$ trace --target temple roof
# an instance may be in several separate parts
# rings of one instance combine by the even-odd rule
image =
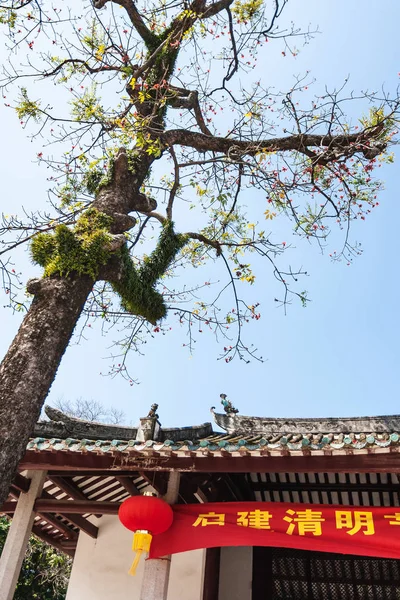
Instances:
[[[61,439],[65,440],[70,438],[82,440],[92,440],[96,441],[103,440],[114,440],[129,441],[136,440],[138,436],[138,427],[129,427],[118,425],[87,421],[81,419],[73,418],[51,407],[46,406],[45,411],[50,420],[37,422],[32,437],[47,439]],[[213,432],[211,423],[177,428],[161,428],[157,419],[153,419],[159,426],[157,429],[157,439],[162,440],[193,440],[208,436]]]
[[[169,471],[175,470],[181,473],[179,501],[185,503],[251,500],[368,506],[400,506],[400,416],[348,418],[296,419],[262,418],[238,415],[237,410],[221,394],[226,415],[212,411],[214,422],[223,432],[214,432],[211,423],[179,428],[162,428],[154,405],[136,428],[90,422],[73,418],[49,407],[45,410],[50,420],[37,423],[10,490],[8,501],[0,508],[0,512],[10,515],[14,513],[18,497],[29,488],[29,481],[22,475],[27,470],[46,470],[46,481],[41,496],[35,503],[36,514],[33,531],[43,539],[73,555],[80,530],[95,538],[98,532],[97,521],[93,515],[117,514],[120,503],[127,497],[147,491],[156,491],[163,496],[166,491]]]
[[[361,417],[302,418],[278,418],[245,416],[234,413],[223,414],[213,413],[215,422],[219,427],[232,434],[253,435],[281,435],[285,436],[329,434],[372,434],[400,432],[400,415]]]
[[[177,428],[161,428],[157,415],[141,419],[141,427],[135,428],[89,422],[70,417],[50,407],[46,407],[46,413],[51,420],[38,423],[27,449],[39,451],[97,452],[140,453],[149,451],[214,452],[234,453],[245,450],[252,452],[265,451],[279,453],[283,450],[289,452],[336,451],[344,449],[371,451],[376,448],[400,447],[400,415],[351,418],[267,418],[217,413],[212,409],[213,418],[218,427],[225,430],[225,434],[213,431],[211,423]]]
[[[162,441],[152,440],[143,441],[133,440],[109,439],[105,440],[69,437],[65,439],[37,437],[31,439],[27,447],[28,450],[45,451],[43,450],[78,452],[83,451],[88,452],[93,451],[102,453],[113,452],[145,452],[149,450],[160,451],[202,452],[206,449],[210,452],[217,452],[221,450],[232,453],[242,450],[255,451],[264,450],[279,451],[285,448],[289,451],[318,450],[363,449],[386,448],[390,446],[400,446],[400,435],[396,432],[390,434],[386,433],[358,434],[316,434],[272,435],[268,436],[252,435],[220,434],[215,433],[207,437],[194,440],[176,440],[166,439]]]

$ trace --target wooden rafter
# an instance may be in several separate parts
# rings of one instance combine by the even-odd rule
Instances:
[[[196,494],[198,490],[198,484],[195,477],[193,477],[189,474],[186,473],[181,475],[180,485],[179,490],[179,495],[180,501],[187,503],[197,503],[198,501]]]
[[[79,514],[71,513],[64,513],[60,515],[73,525],[86,533],[91,537],[96,539],[98,535],[98,528],[86,519],[79,515],[85,512],[81,513],[79,508]],[[38,515],[44,520],[55,528],[66,533],[68,530],[68,537],[73,537],[74,531],[64,524],[42,510]],[[16,503],[10,502],[6,502],[0,509],[0,513],[6,514],[10,516],[14,514],[16,507]],[[60,514],[58,509],[61,508],[52,506],[51,510],[57,514]],[[110,514],[117,514],[117,508],[114,513],[107,513]],[[38,526],[36,526],[38,530],[42,529]],[[69,506],[67,510],[72,510]]]
[[[128,493],[132,496],[140,495],[140,492],[130,477],[122,476],[123,477],[116,476],[115,478],[125,489]]]
[[[139,475],[151,486],[156,490],[158,494],[162,496],[166,494],[167,488],[167,478],[165,474],[166,473],[158,472],[149,471],[151,472],[143,471],[139,471]]]
[[[325,483],[317,481],[313,482],[302,482],[299,484],[295,482],[269,481],[259,481],[250,483],[254,491],[294,491],[292,492],[307,491],[334,492],[393,492],[400,493],[400,484],[368,483],[353,483],[349,482],[331,483]]]
[[[9,496],[10,496],[15,499],[18,500],[19,497],[21,493],[15,486],[11,485],[9,492]]]
[[[69,480],[64,477],[56,476],[49,476],[48,479],[54,483],[58,487],[71,498],[75,500],[84,500],[88,498],[85,495],[73,481]]]
[[[86,499],[96,500],[103,496],[112,494],[117,497],[123,493],[125,493],[125,489],[121,489],[121,484],[114,478],[109,481],[101,481],[95,488],[90,491],[86,490]]]
[[[231,482],[235,487],[237,491],[242,497],[244,500],[248,500],[252,501],[256,500],[255,494],[254,490],[250,484],[245,473],[229,473],[228,476]]]
[[[34,508],[40,518],[47,523],[64,534],[68,539],[77,539],[77,534],[74,530],[61,520],[55,516],[58,515],[75,527],[81,530],[94,539],[98,537],[98,528],[85,518],[77,514],[73,514],[69,512],[72,505],[70,501],[65,501],[68,512],[61,514],[59,510],[53,510],[51,515],[47,511]],[[16,509],[17,502],[8,501],[0,509],[0,513],[13,515]],[[60,502],[45,490],[43,490],[41,500],[46,501]],[[38,536],[40,532],[46,533],[46,538],[42,536],[43,540],[50,543],[49,540],[53,540],[52,536],[43,531],[42,527],[35,525],[35,532]],[[15,488],[15,495],[11,493],[9,495],[17,499],[21,492]],[[78,500],[82,497],[86,500],[86,495],[74,493]]]
[[[51,525],[56,529],[61,532],[69,539],[77,541],[78,536],[77,532],[72,529],[65,523],[54,515],[51,515],[47,513],[37,513],[37,516],[45,521]]]
[[[77,514],[65,513],[62,516],[64,517],[74,525],[91,537],[96,539],[98,535],[98,527],[97,527],[89,521],[83,517]]]
[[[61,514],[61,511],[54,511],[61,516],[66,518],[71,524],[83,531],[93,538],[97,538],[98,532],[98,528],[87,520],[87,519],[72,513],[74,512],[69,510],[71,504],[70,500],[69,502],[64,500],[67,505],[68,510],[65,514]],[[41,497],[42,500],[61,502],[63,500],[57,500],[50,494],[43,489]],[[35,505],[35,511],[40,512],[40,507],[38,510]],[[87,500],[86,496],[82,494],[84,499]],[[47,512],[46,510],[41,512]]]
[[[58,540],[44,532],[39,526],[34,525],[32,528],[32,533],[38,537],[42,540],[56,548],[72,557],[74,556],[75,552],[74,548],[69,547],[69,545],[64,546],[60,540]]]

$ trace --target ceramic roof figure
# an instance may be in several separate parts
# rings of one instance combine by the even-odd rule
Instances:
[[[157,403],[153,403],[147,416],[147,418],[154,418],[158,419],[159,417],[159,416],[156,412],[158,408],[159,405]]]
[[[225,394],[220,394],[221,402],[224,408],[224,411],[228,414],[237,414],[239,411],[232,405],[231,401],[227,400],[227,395]]]

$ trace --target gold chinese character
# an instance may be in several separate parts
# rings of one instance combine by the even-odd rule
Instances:
[[[400,513],[395,513],[391,515],[384,515],[384,518],[387,519],[395,519],[389,522],[390,525],[400,525]]]
[[[345,533],[353,535],[362,530],[364,535],[373,535],[375,532],[372,512],[366,511],[335,511],[336,519],[336,528],[339,529],[346,528],[350,530]]]
[[[238,512],[237,524],[241,526],[253,528],[258,529],[271,529],[269,521],[273,516],[267,511],[255,510],[248,512]]]
[[[198,517],[192,526],[196,527],[200,525],[203,526],[214,525],[223,526],[225,523],[225,514],[219,514],[212,511],[211,512],[197,515]]]
[[[286,532],[287,534],[292,535],[295,530],[297,523],[298,533],[301,537],[307,533],[310,533],[315,536],[322,535],[322,527],[321,523],[325,521],[322,517],[322,511],[315,511],[308,509],[301,511],[294,511],[289,508],[286,512],[288,516],[282,518],[290,524]],[[292,515],[298,515],[295,517]]]

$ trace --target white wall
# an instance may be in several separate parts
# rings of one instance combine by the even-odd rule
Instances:
[[[252,592],[252,547],[225,547],[221,548],[220,567],[219,592],[219,600],[251,600]]]
[[[131,549],[133,534],[122,526],[116,516],[103,516],[95,522],[99,529],[99,534],[96,540],[81,532],[79,538],[67,594],[66,600],[114,600],[139,600],[144,566],[144,559],[139,565],[136,575],[132,577],[128,573],[134,554]],[[197,550],[190,552],[172,555],[168,600],[201,600],[204,563],[204,550]]]

